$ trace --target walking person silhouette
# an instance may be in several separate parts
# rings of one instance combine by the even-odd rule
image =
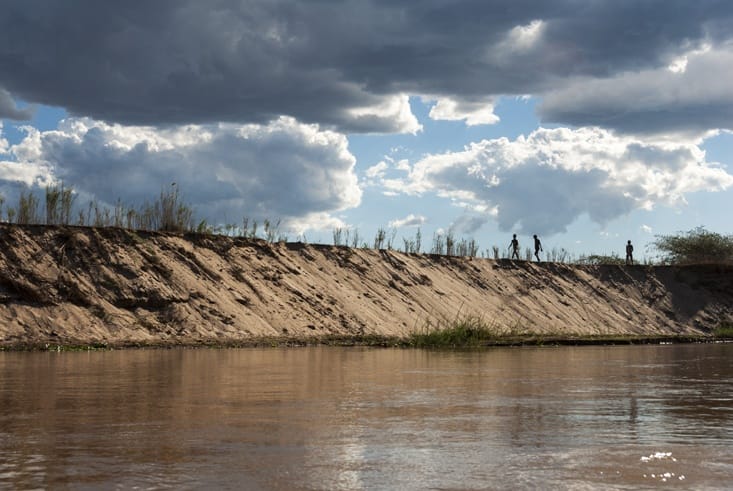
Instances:
[[[536,234],[533,236],[534,240],[534,244],[535,252],[534,254],[537,260],[537,262],[540,262],[539,252],[544,250],[542,248],[541,242],[537,235]]]
[[[633,251],[634,249],[632,243],[631,245],[631,240],[627,240],[626,251],[626,264],[629,265],[633,265]]]
[[[521,259],[519,257],[519,242],[517,238],[516,234],[513,234],[513,237],[510,243],[510,248],[512,249],[511,258],[512,259],[516,258],[517,260]]]

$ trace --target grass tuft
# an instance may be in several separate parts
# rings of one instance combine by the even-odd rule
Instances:
[[[408,335],[406,344],[413,347],[456,348],[473,348],[485,346],[498,339],[502,334],[496,325],[492,323],[487,323],[480,315],[462,315],[452,321],[441,319],[426,322],[423,328]]]
[[[733,322],[727,321],[721,323],[713,332],[713,336],[720,338],[733,338]]]

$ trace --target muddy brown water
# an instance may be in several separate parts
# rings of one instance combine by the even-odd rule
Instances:
[[[633,489],[653,487],[676,489],[729,489],[733,480],[733,344],[605,347],[498,348],[475,352],[320,347],[287,349],[176,350],[16,353],[0,353],[0,489],[205,489]]]

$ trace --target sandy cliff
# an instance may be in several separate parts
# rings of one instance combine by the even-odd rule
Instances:
[[[706,332],[733,316],[733,268],[726,266],[647,267],[587,266],[485,260],[292,243],[273,243],[213,236],[148,233],[114,229],[1,225],[0,230],[0,343],[5,346],[48,343],[173,344],[206,341],[229,343],[263,337],[299,337],[371,334],[401,336],[433,319],[477,314],[501,329],[560,334],[696,334]]]

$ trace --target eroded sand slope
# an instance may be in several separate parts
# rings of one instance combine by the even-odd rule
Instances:
[[[265,336],[286,337],[375,334],[401,336],[434,320],[462,315],[479,315],[500,329],[571,335],[610,334],[695,334],[708,331],[733,315],[733,269],[729,266],[646,267],[588,266],[499,261],[300,244],[277,244],[224,237],[146,233],[115,229],[1,225],[0,230],[0,343],[7,346],[28,343],[187,343],[205,341],[231,343]]]

